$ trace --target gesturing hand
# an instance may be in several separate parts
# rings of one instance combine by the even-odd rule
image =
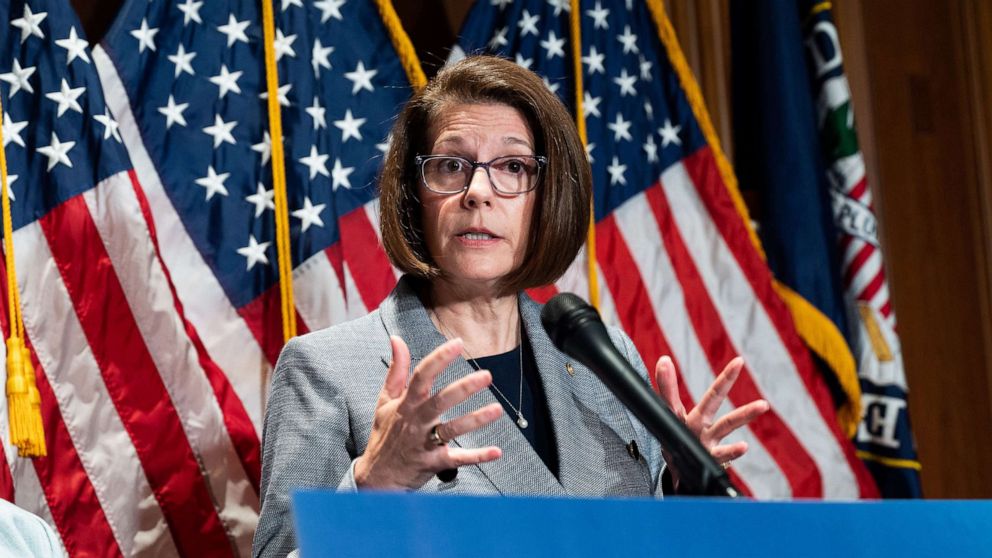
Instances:
[[[425,357],[415,369],[408,386],[406,381],[410,366],[409,350],[401,338],[392,335],[391,340],[392,360],[378,398],[368,445],[364,454],[357,459],[354,468],[356,485],[363,488],[419,488],[439,471],[498,459],[502,453],[499,447],[471,449],[449,447],[445,442],[477,429],[497,419],[503,412],[500,403],[494,403],[443,423],[439,423],[440,415],[490,385],[493,378],[487,370],[474,372],[443,388],[434,396],[429,395],[436,376],[462,353],[461,339],[449,340]]]
[[[767,401],[760,399],[744,404],[716,420],[717,412],[739,376],[744,364],[743,358],[738,357],[733,359],[716,378],[693,409],[687,413],[679,397],[677,376],[674,364],[669,356],[662,356],[657,363],[655,371],[658,393],[666,402],[672,410],[687,426],[716,460],[725,466],[733,460],[742,456],[747,450],[747,443],[742,441],[731,444],[720,444],[721,440],[767,411],[770,407]],[[677,483],[678,475],[678,463],[671,463],[670,456],[666,454],[666,460],[672,467],[673,478]]]

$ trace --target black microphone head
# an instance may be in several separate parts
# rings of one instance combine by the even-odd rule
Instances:
[[[542,309],[541,316],[542,325],[556,347],[563,350],[562,346],[570,332],[577,326],[581,325],[591,320],[602,323],[598,312],[581,298],[573,293],[565,292],[556,295],[549,300]]]

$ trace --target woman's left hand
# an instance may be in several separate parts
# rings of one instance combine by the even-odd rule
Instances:
[[[693,409],[687,413],[679,397],[678,380],[674,364],[669,356],[663,356],[658,360],[655,370],[655,376],[658,394],[663,398],[672,410],[696,436],[717,462],[727,466],[731,461],[740,457],[747,451],[747,443],[743,441],[729,444],[720,444],[724,438],[769,410],[770,406],[766,400],[759,399],[738,407],[718,419],[716,414],[739,376],[744,364],[742,357],[733,358],[716,378]],[[664,456],[672,469],[673,479],[677,482],[678,478],[677,463],[672,463],[668,454]]]

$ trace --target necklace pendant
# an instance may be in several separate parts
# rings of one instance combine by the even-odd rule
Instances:
[[[528,422],[523,416],[523,415],[518,413],[516,423],[521,429],[526,429],[529,423]]]

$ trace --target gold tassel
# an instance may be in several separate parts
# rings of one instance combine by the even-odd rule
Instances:
[[[18,454],[22,457],[36,457],[48,455],[44,435],[40,409],[40,395],[35,383],[34,369],[30,359],[29,350],[25,347],[22,338],[12,337],[7,340],[7,380],[6,387],[9,412],[10,440],[18,447]]]
[[[7,375],[6,390],[8,407],[9,431],[11,442],[18,447],[18,454],[22,457],[41,457],[47,455],[47,451],[40,409],[40,399],[30,353],[24,343],[23,326],[16,275],[11,215],[5,153],[0,146],[0,207],[2,215],[4,254],[7,276],[8,313],[10,324],[10,337],[6,340],[7,354]],[[5,114],[0,105],[0,115]],[[3,139],[0,131],[0,145]]]

